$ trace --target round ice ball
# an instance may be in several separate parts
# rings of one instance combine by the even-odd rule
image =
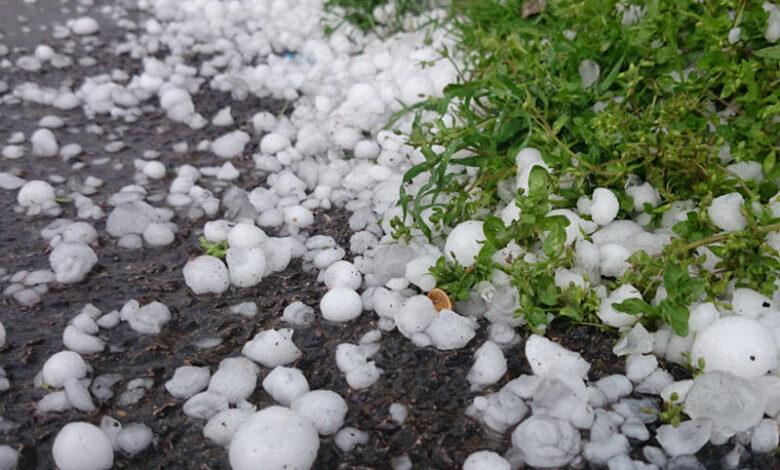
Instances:
[[[53,187],[47,182],[39,180],[34,180],[26,183],[21,187],[17,195],[17,201],[20,206],[25,207],[37,206],[54,202],[56,195]]]
[[[87,365],[83,359],[78,353],[71,351],[61,351],[51,356],[45,363],[42,370],[42,380],[49,386],[56,388],[63,387],[66,380],[70,378],[83,379],[88,373]]]
[[[260,468],[267,470],[305,470],[311,468],[316,457],[319,447],[319,441],[317,430],[313,424],[296,413],[284,407],[272,406],[256,413],[238,428],[229,446],[229,461],[233,470],[253,470]]]
[[[187,262],[182,271],[186,284],[195,294],[216,293],[221,293],[227,290],[229,286],[229,280],[228,271],[223,261],[218,258],[206,255],[202,255]]]
[[[696,365],[701,357],[704,361],[706,371],[718,370],[728,372],[734,375],[749,378],[761,376],[773,370],[777,366],[776,347],[772,334],[758,321],[746,317],[736,316],[727,316],[705,327],[698,332],[692,346],[691,353],[692,363]]]
[[[338,394],[329,390],[314,390],[304,394],[292,402],[291,409],[298,414],[312,422],[320,435],[329,435],[333,434],[343,426],[348,407],[344,399]]]
[[[619,287],[609,294],[606,298],[602,299],[599,310],[597,313],[598,317],[607,325],[616,328],[633,325],[638,319],[637,315],[633,315],[617,311],[612,304],[620,304],[627,299],[632,298],[642,299],[641,293],[633,286],[626,284]]]
[[[460,265],[467,266],[471,266],[475,263],[475,259],[482,247],[482,241],[486,240],[483,230],[483,221],[470,220],[461,223],[454,228],[449,234],[445,243],[445,255],[448,261],[457,261]]]
[[[470,454],[464,463],[463,470],[510,470],[511,466],[510,463],[498,454],[494,452],[484,450],[486,451],[480,451]]]
[[[345,322],[357,318],[361,313],[363,309],[361,297],[356,291],[348,287],[335,287],[326,293],[323,297],[320,303],[320,309],[324,318],[327,320],[337,322]]]
[[[106,470],[112,468],[114,458],[112,444],[99,428],[87,422],[73,422],[64,426],[55,439],[52,451],[56,465],[62,470]]]
[[[617,215],[619,210],[619,201],[613,192],[605,188],[596,188],[593,193],[592,202],[590,208],[592,220],[599,225],[606,225],[613,221]]]
[[[354,290],[358,289],[361,285],[362,281],[362,277],[360,273],[357,269],[351,262],[342,260],[331,264],[326,270],[324,274],[324,281],[327,287],[330,289],[337,287],[347,287]]]

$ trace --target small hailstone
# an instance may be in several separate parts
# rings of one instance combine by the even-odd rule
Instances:
[[[86,422],[71,422],[63,427],[56,436],[52,450],[54,461],[61,470],[109,470],[113,465],[114,460],[113,449],[111,443],[98,427]]]
[[[769,313],[772,308],[772,301],[767,297],[752,289],[744,288],[738,288],[734,290],[731,302],[733,312],[737,315],[753,318],[757,318]]]
[[[639,382],[643,380],[658,368],[658,360],[654,355],[630,354],[626,360],[626,375],[632,382]]]
[[[250,287],[260,283],[266,271],[267,266],[265,254],[261,248],[258,247],[254,248],[229,248],[226,253],[226,260],[231,284],[237,287]]]
[[[313,308],[299,301],[295,301],[286,307],[283,312],[282,319],[288,323],[299,326],[304,326],[309,324],[313,321],[315,312]]]
[[[404,274],[405,278],[411,283],[417,286],[424,292],[428,292],[436,287],[436,279],[430,272],[430,268],[434,266],[437,260],[437,257],[433,255],[425,255],[414,259],[407,263]]]
[[[313,423],[317,429],[318,433],[322,435],[332,435],[343,426],[348,407],[346,401],[338,394],[329,390],[315,390],[306,393],[294,400],[290,405],[290,409],[299,415],[307,419]]]
[[[25,183],[18,192],[17,199],[18,204],[22,207],[43,206],[47,206],[55,204],[56,195],[53,187],[47,182],[39,180],[33,180]]]
[[[147,448],[153,439],[153,433],[147,426],[137,423],[133,423],[124,426],[118,434],[116,440],[119,447],[122,451],[131,456],[141,452]]]
[[[96,408],[87,389],[80,380],[73,377],[66,379],[64,385],[64,390],[69,402],[76,409],[88,413],[93,412]]]
[[[598,64],[594,60],[586,59],[580,62],[578,70],[582,81],[582,88],[585,89],[589,88],[592,85],[598,80],[600,73],[600,68]]]
[[[183,411],[185,415],[194,418],[207,420],[219,412],[229,408],[228,398],[221,394],[213,392],[205,391],[197,394],[188,399],[183,406]]]
[[[730,232],[742,230],[747,227],[747,220],[740,210],[744,204],[744,200],[740,193],[734,192],[715,198],[712,202],[710,206],[707,210],[707,214],[714,225],[722,230]]]
[[[63,283],[73,283],[82,281],[97,262],[97,256],[90,246],[80,243],[73,243],[63,242],[58,244],[52,251],[49,256],[50,265],[56,276],[57,281]]]
[[[34,155],[41,157],[51,157],[56,156],[59,150],[59,146],[55,136],[51,130],[44,128],[35,131],[30,138],[33,147],[32,150]]]
[[[186,284],[195,294],[216,293],[221,293],[227,290],[230,284],[229,279],[228,270],[223,261],[218,258],[206,255],[202,255],[187,262],[182,270]]]
[[[468,373],[467,378],[468,382],[472,385],[472,390],[477,390],[493,384],[499,381],[507,371],[507,361],[499,346],[490,341],[486,341],[474,354],[474,363]]]
[[[686,421],[675,426],[667,424],[660,426],[657,431],[656,438],[659,443],[669,456],[674,457],[681,455],[694,455],[708,442],[712,433],[712,422],[706,419],[695,419]]]
[[[309,391],[309,384],[300,369],[277,366],[263,379],[262,385],[265,391],[275,399],[281,405],[288,406],[295,400]]]
[[[236,314],[242,315],[248,317],[253,317],[257,314],[258,310],[257,304],[251,301],[241,302],[241,303],[230,306],[229,309],[231,313]]]
[[[590,213],[593,221],[601,226],[606,225],[613,221],[619,210],[619,203],[617,198],[613,192],[604,188],[596,188],[593,193],[592,202],[590,206]]]
[[[538,335],[531,335],[526,342],[525,349],[526,357],[535,375],[546,378],[554,378],[566,375],[572,375],[583,379],[587,377],[587,373],[590,368],[590,364],[581,357],[579,353],[569,351],[562,346],[548,339]]]
[[[163,326],[171,319],[171,315],[167,306],[158,301],[154,301],[142,307],[138,306],[136,302],[129,302],[120,310],[120,315],[123,320],[128,322],[129,326],[137,332],[144,334],[159,334]]]
[[[454,312],[445,309],[439,312],[436,317],[426,330],[425,332],[431,339],[436,348],[440,350],[446,350],[459,349],[465,347],[473,338],[478,325],[474,320],[461,316]]]
[[[251,139],[248,133],[238,130],[237,130],[221,136],[214,141],[211,146],[212,152],[219,157],[225,159],[230,159],[241,155],[246,145]]]
[[[394,421],[400,425],[404,423],[408,415],[408,411],[406,407],[399,403],[392,403],[389,408],[389,413],[391,417]]]
[[[773,370],[777,365],[777,346],[771,333],[761,323],[748,317],[736,316],[727,316],[698,331],[693,343],[691,351],[691,360],[693,364],[698,364],[699,360],[703,359],[707,371],[721,370],[739,376],[748,378],[762,376]]]
[[[409,339],[413,334],[425,331],[435,319],[437,312],[432,301],[426,296],[422,295],[418,295],[407,298],[394,316],[398,330]]]
[[[446,259],[452,262],[456,262],[465,267],[472,266],[475,262],[476,257],[483,245],[480,243],[486,240],[483,230],[483,221],[471,220],[460,223],[451,231],[446,240],[444,250]]]
[[[2,445],[0,448],[0,470],[13,470],[17,468],[19,456],[20,455],[18,451],[7,445]]]
[[[83,331],[73,326],[67,326],[63,333],[63,345],[69,349],[77,352],[81,354],[91,354],[103,351],[105,347],[105,343],[99,338]]]
[[[490,451],[479,451],[471,454],[467,457],[463,465],[463,470],[511,470],[511,464],[497,453]]]
[[[751,450],[755,453],[767,453],[771,452],[778,447],[779,440],[778,431],[778,424],[776,420],[770,419],[763,419],[758,425],[753,428],[751,435]]]
[[[234,121],[231,112],[231,107],[227,106],[219,110],[213,118],[211,123],[215,126],[222,127],[231,125]]]
[[[631,266],[627,259],[631,256],[631,252],[622,245],[615,243],[611,243],[599,246],[600,266],[602,275],[606,277],[621,277]]]
[[[269,239],[268,235],[260,228],[251,223],[240,223],[229,229],[226,236],[228,244],[231,248],[255,248]],[[219,238],[216,234],[212,234],[212,238]],[[214,226],[212,227],[216,229],[218,227]],[[215,242],[220,240],[214,239]]]
[[[53,413],[57,413],[66,411],[72,409],[73,407],[64,391],[57,391],[46,394],[41,400],[39,400],[36,405],[36,414]]]
[[[295,227],[303,228],[312,225],[314,222],[314,217],[312,212],[308,209],[300,205],[297,205],[286,208],[284,211],[284,219],[286,223]]]
[[[259,363],[265,367],[270,368],[290,363],[298,359],[303,354],[293,342],[292,339],[293,329],[282,329],[278,330],[264,330],[259,333],[250,341],[245,344],[242,350],[242,354]]]
[[[362,285],[362,277],[360,273],[350,261],[337,261],[329,266],[324,273],[323,279],[326,286],[330,289],[337,287],[347,287],[356,291]]]
[[[91,35],[96,34],[99,30],[99,24],[94,18],[85,16],[86,17],[82,17],[68,21],[67,25],[75,35]]]
[[[145,229],[143,233],[143,237],[147,244],[151,246],[157,247],[170,245],[175,240],[175,235],[171,229],[166,224],[158,223],[150,223]]]
[[[522,422],[512,433],[512,444],[518,449],[526,464],[544,468],[564,466],[570,462],[580,451],[580,433],[566,421],[543,415],[534,415]]]
[[[253,470],[259,468],[272,470],[293,469],[310,469],[316,458],[320,443],[316,427],[308,420],[285,407],[273,406],[251,415],[236,431],[229,445],[229,460],[232,470]]]
[[[238,428],[254,413],[250,410],[235,408],[221,411],[211,417],[203,429],[203,436],[226,448],[227,447]]]
[[[281,151],[290,147],[291,145],[290,139],[283,135],[278,133],[270,133],[263,137],[260,143],[260,150],[263,154],[270,155],[274,155]]]
[[[42,378],[45,384],[54,388],[59,388],[64,386],[65,381],[69,378],[83,379],[87,375],[88,367],[82,358],[78,353],[71,351],[61,351],[51,356],[44,364],[42,371]]]
[[[183,366],[176,369],[172,378],[165,383],[165,387],[172,396],[176,398],[188,398],[204,390],[208,386],[210,379],[210,373],[208,367]]]
[[[633,390],[633,386],[628,378],[623,375],[617,374],[605,377],[595,382],[595,387],[603,393],[608,403],[612,403],[630,394]]]
[[[241,402],[249,398],[249,397],[255,389],[259,372],[259,366],[248,359],[244,358],[228,358],[221,361],[219,369],[213,374],[209,382],[208,391],[219,393],[228,398],[229,402],[233,404]]]
[[[0,324],[0,348],[2,348],[6,343],[7,334],[4,326],[1,321]]]
[[[142,170],[143,174],[150,178],[155,179],[161,179],[165,177],[166,173],[166,168],[161,162],[157,161],[150,161],[145,163]]]
[[[323,297],[320,303],[320,310],[323,316],[327,320],[337,322],[344,322],[352,320],[358,317],[362,312],[363,308],[362,301],[359,294],[349,287],[335,287],[327,292]]]
[[[613,306],[613,304],[622,302],[627,299],[631,298],[642,299],[641,293],[634,287],[628,284],[624,284],[613,291],[606,297],[601,300],[599,311],[597,313],[598,317],[606,324],[613,327],[620,327],[633,325],[637,320],[637,315],[631,315],[626,313],[618,312]]]
[[[334,439],[336,446],[343,452],[348,452],[354,449],[358,445],[363,445],[367,443],[369,439],[369,435],[365,432],[352,427],[345,427],[339,430]]]

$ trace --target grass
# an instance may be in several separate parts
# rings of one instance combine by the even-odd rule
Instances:
[[[621,203],[618,218],[633,218],[643,213],[650,229],[659,227],[664,214],[682,200],[692,207],[685,220],[673,226],[677,237],[659,255],[635,254],[626,275],[606,282],[608,288],[631,282],[650,300],[662,286],[669,295],[662,305],[631,303],[618,306],[627,313],[644,313],[644,323],[668,323],[678,335],[687,334],[688,305],[702,297],[713,299],[725,293],[729,285],[750,287],[769,295],[774,291],[780,265],[777,252],[766,243],[766,235],[780,228],[770,206],[778,191],[780,135],[780,82],[777,74],[780,50],[763,39],[767,16],[759,1],[742,0],[626,2],[602,0],[562,0],[548,3],[546,12],[522,19],[522,0],[471,0],[452,3],[450,27],[459,40],[459,53],[465,60],[458,82],[449,85],[441,98],[432,98],[406,111],[418,113],[408,140],[426,159],[406,173],[399,197],[406,214],[393,222],[398,238],[421,234],[435,240],[459,222],[471,219],[485,220],[487,239],[476,267],[438,266],[434,271],[440,286],[447,286],[457,299],[467,296],[470,288],[497,268],[510,275],[521,296],[519,311],[535,331],[544,331],[550,319],[588,321],[599,307],[591,293],[556,287],[551,279],[556,269],[573,267],[572,248],[564,245],[561,234],[567,222],[546,215],[554,208],[576,208],[576,201],[601,186],[614,192]],[[739,192],[746,202],[741,212],[748,222],[744,230],[721,234],[706,213],[714,197]],[[514,193],[515,154],[528,145],[539,149],[552,172],[536,172],[528,193]],[[635,181],[649,182],[660,196],[660,204],[637,211],[625,187]],[[493,255],[511,243],[543,253],[535,262],[519,259],[497,264]],[[764,181],[742,179],[721,157],[728,154],[735,161],[762,169]],[[523,216],[507,228],[493,214],[505,204],[518,204]],[[596,61],[601,72],[593,84],[585,88],[579,70],[585,61]],[[741,28],[739,41],[730,42],[728,36],[734,27]],[[707,269],[706,256],[718,256],[716,267]]]

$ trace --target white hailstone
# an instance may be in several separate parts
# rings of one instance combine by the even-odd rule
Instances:
[[[592,202],[590,206],[590,213],[593,221],[599,225],[606,225],[612,222],[615,218],[619,210],[619,203],[617,198],[613,192],[608,189],[602,188],[596,188],[593,193],[592,198]]]
[[[551,168],[543,161],[540,151],[534,148],[527,147],[519,151],[516,157],[517,177],[516,188],[528,191],[529,187],[528,183],[531,172],[535,166],[541,167],[549,172]]]
[[[1,321],[0,324],[0,348],[2,348],[6,343],[7,334],[4,326]]]
[[[308,209],[299,205],[293,205],[295,206],[288,207],[284,209],[284,221],[289,225],[296,227],[303,228],[312,225],[314,222],[314,214]]]
[[[121,237],[127,234],[142,234],[147,225],[151,223],[156,222],[158,218],[154,208],[145,202],[138,201],[120,203],[111,211],[106,222],[106,229],[113,237]]]
[[[710,206],[707,210],[707,214],[714,225],[720,229],[728,232],[742,230],[747,227],[747,220],[740,210],[744,204],[744,200],[740,193],[734,192],[715,198],[712,202]]]
[[[424,75],[417,74],[407,77],[402,84],[400,92],[400,98],[403,103],[408,106],[419,102],[425,99],[429,95],[433,93],[433,87],[429,79]]]
[[[299,326],[304,326],[309,325],[313,321],[315,312],[313,308],[299,301],[295,301],[286,307],[283,311],[282,320],[288,323]]]
[[[658,363],[656,356],[649,354],[645,355],[641,354],[629,354],[626,360],[626,375],[632,382],[639,382],[646,378],[657,369]]]
[[[323,316],[327,320],[337,322],[344,322],[352,320],[358,317],[362,313],[363,309],[362,301],[360,295],[354,290],[348,287],[335,287],[325,294],[320,302],[320,310]]]
[[[151,246],[158,247],[170,245],[175,240],[175,235],[168,225],[161,223],[151,223],[143,230],[143,237],[146,243]]]
[[[486,240],[483,228],[483,221],[469,220],[459,224],[451,231],[446,240],[444,250],[446,259],[451,262],[456,262],[463,266],[468,267],[473,265],[478,254],[483,246],[482,242]]]
[[[358,445],[363,445],[368,443],[369,437],[368,433],[365,432],[352,427],[345,427],[338,431],[334,439],[336,446],[343,452],[349,452],[354,449]]]
[[[226,291],[230,284],[228,270],[223,261],[218,258],[206,255],[201,255],[187,262],[182,270],[186,285],[196,294],[215,293],[219,294]]]
[[[260,151],[266,155],[274,155],[292,146],[289,138],[282,134],[273,132],[263,137],[260,143]]]
[[[474,362],[467,375],[467,380],[472,386],[472,390],[478,390],[490,385],[494,384],[500,380],[507,371],[507,361],[501,349],[497,344],[487,340],[474,354]]]
[[[694,455],[708,442],[712,434],[712,422],[706,419],[694,419],[679,423],[679,425],[663,425],[658,428],[656,438],[659,443],[667,454],[672,458],[682,455]]]
[[[561,467],[566,465],[580,452],[581,442],[579,432],[567,422],[559,419],[543,415],[534,415],[522,422],[512,433],[512,445],[517,448],[525,463],[533,467],[548,468]]]
[[[67,21],[67,25],[75,35],[91,35],[96,34],[99,30],[99,24],[94,18],[86,16],[71,20]]]
[[[478,451],[469,455],[464,462],[463,466],[463,470],[511,470],[511,464],[497,453],[490,451]]]
[[[258,366],[247,358],[228,358],[221,361],[219,369],[213,374],[209,383],[208,391],[219,393],[225,396],[231,404],[239,403],[247,399],[252,393],[256,387],[257,380],[260,370]]]
[[[621,277],[631,266],[627,259],[631,256],[631,252],[621,244],[612,243],[599,246],[599,262],[602,275],[606,277]]]
[[[172,378],[165,383],[165,387],[172,396],[176,398],[188,398],[202,391],[208,386],[210,379],[210,373],[208,367],[183,366],[176,369]]]
[[[769,14],[767,21],[767,27],[764,33],[764,36],[767,41],[774,44],[780,37],[780,7],[777,5],[767,1],[762,4],[762,8]]]
[[[598,64],[594,61],[590,59],[586,59],[581,61],[578,68],[578,71],[582,81],[582,88],[586,89],[593,85],[599,77],[600,73],[600,68]]]
[[[389,408],[389,412],[391,419],[400,425],[404,423],[408,416],[408,412],[407,407],[399,403],[392,403]]]
[[[752,429],[750,442],[751,446],[751,450],[755,453],[769,453],[776,449],[780,440],[779,437],[778,422],[772,419],[763,419],[757,426]]]
[[[587,377],[587,373],[590,368],[590,364],[581,357],[580,354],[566,349],[562,346],[548,339],[538,335],[532,335],[527,340],[525,346],[525,353],[534,375],[546,378],[556,378],[567,375],[578,377],[583,379]]]
[[[94,227],[88,223],[84,222],[75,222],[70,224],[63,230],[62,235],[63,241],[68,242],[89,244],[90,243],[97,239],[98,234]]]
[[[219,393],[213,392],[205,391],[197,394],[188,399],[184,404],[182,408],[184,414],[192,418],[208,420],[216,414],[229,408],[229,403],[227,397]]]
[[[312,466],[316,458],[320,443],[316,428],[312,423],[287,408],[272,406],[252,415],[236,431],[229,445],[229,462],[233,470],[253,470],[260,468],[267,470],[288,470],[292,469],[307,470]]]
[[[736,315],[722,318],[698,331],[691,349],[691,360],[694,365],[702,358],[707,371],[724,371],[740,377],[750,378],[765,375],[774,369],[777,365],[777,347],[771,333],[760,323],[753,319]]]
[[[300,357],[302,353],[293,342],[292,339],[293,329],[282,329],[278,330],[264,330],[259,333],[250,341],[245,344],[242,350],[242,354],[259,363],[265,367],[270,368],[291,363]]]
[[[230,229],[227,236],[228,245],[232,248],[254,248],[258,246],[269,239],[268,235],[260,228],[251,223],[239,223]]]
[[[767,398],[759,387],[752,382],[722,371],[707,371],[696,377],[693,384],[685,397],[685,413],[693,419],[706,418],[713,422],[713,438],[716,434],[727,438],[737,433],[748,430],[759,423],[763,417],[767,406]]]
[[[145,163],[142,170],[143,174],[150,178],[155,179],[160,179],[164,178],[166,174],[166,170],[165,165],[158,161],[150,161]]]
[[[103,351],[105,347],[105,343],[99,338],[83,331],[69,324],[65,329],[63,333],[63,345],[70,350],[75,351],[81,354],[91,354]]]
[[[353,150],[362,137],[358,131],[352,128],[346,127],[337,130],[333,135],[333,142],[339,147],[344,150]]]
[[[11,159],[18,159],[25,155],[25,148],[20,145],[8,145],[3,148],[1,154],[4,158]]]
[[[323,279],[326,286],[330,289],[337,287],[347,287],[356,291],[362,285],[362,276],[352,263],[348,261],[337,261],[329,266],[324,272]]]
[[[224,447],[228,447],[232,438],[237,430],[253,413],[254,411],[238,408],[224,410],[211,417],[203,429],[203,436]]]
[[[47,182],[39,180],[32,180],[24,184],[17,195],[17,202],[21,207],[44,206],[49,206],[55,204],[56,195],[53,187]]]
[[[394,316],[398,330],[407,338],[411,338],[413,334],[423,332],[428,328],[435,318],[437,313],[432,301],[426,296],[422,295],[418,295],[407,298],[400,309],[396,312]]]
[[[266,257],[262,249],[258,247],[254,248],[229,248],[226,253],[226,260],[231,284],[237,287],[250,287],[260,283],[267,269]]]
[[[73,283],[82,281],[97,262],[97,257],[94,251],[88,246],[82,243],[75,243],[61,242],[50,253],[49,260],[51,267],[55,274],[57,282],[64,283]]]
[[[92,413],[96,408],[87,389],[80,380],[74,377],[71,377],[66,379],[64,385],[64,391],[68,400],[74,409],[87,413]]]
[[[167,306],[157,301],[152,302],[141,307],[135,301],[131,301],[125,304],[120,312],[120,316],[122,320],[127,321],[130,327],[135,331],[144,334],[159,334],[163,326],[171,319],[171,315]]]
[[[338,394],[330,390],[314,390],[304,394],[291,403],[290,408],[297,414],[313,423],[320,435],[331,435],[335,433],[343,426],[348,408],[347,404],[343,398]]]
[[[217,156],[224,159],[230,159],[241,155],[246,145],[251,140],[250,135],[245,132],[237,130],[221,136],[214,141],[211,146],[212,152]]]
[[[226,106],[218,111],[212,119],[212,124],[215,126],[222,127],[231,125],[234,121],[231,112],[231,106]]]
[[[53,413],[60,413],[72,409],[73,407],[64,391],[50,392],[42,398],[36,405],[36,414]]]
[[[638,212],[645,212],[644,204],[649,204],[653,207],[657,206],[660,200],[660,195],[657,189],[655,189],[650,183],[646,182],[640,185],[632,185],[626,187],[626,192],[633,200],[634,206],[634,210]]]
[[[32,135],[30,139],[32,146],[32,151],[34,155],[41,157],[51,157],[56,156],[59,150],[59,146],[55,136],[51,130],[44,128],[35,131]]]
[[[355,145],[353,152],[355,158],[360,159],[375,159],[379,155],[380,149],[379,145],[373,140],[362,140]]]
[[[434,266],[438,258],[434,255],[424,255],[414,259],[407,264],[405,269],[404,276],[409,282],[415,285],[424,292],[428,292],[436,287],[436,278],[430,273],[430,268]]]
[[[424,331],[431,339],[435,347],[440,350],[444,350],[459,349],[465,347],[475,335],[475,331],[479,325],[475,321],[457,314],[450,310],[445,309],[440,311],[429,327]]]
[[[738,43],[741,37],[741,28],[739,27],[730,28],[727,38],[730,44],[733,44]]]
[[[738,315],[755,319],[767,314],[772,310],[772,301],[767,297],[752,289],[744,288],[739,288],[734,290],[731,302],[733,312]]]
[[[114,458],[112,444],[98,427],[86,422],[71,422],[63,427],[56,436],[52,450],[54,461],[60,470],[108,470],[113,466]]]
[[[11,447],[7,445],[0,445],[0,470],[13,470],[17,468],[19,456],[19,452]]]
[[[151,444],[153,437],[152,431],[145,425],[138,423],[131,423],[121,429],[117,436],[116,441],[121,450],[130,456],[140,453],[144,450]]]
[[[42,370],[42,378],[44,383],[53,388],[60,388],[64,386],[65,381],[69,378],[83,379],[87,375],[88,367],[82,358],[78,353],[71,351],[61,351],[51,356],[45,363]]]
[[[613,306],[613,304],[620,303],[627,299],[631,298],[642,299],[641,293],[634,287],[628,284],[625,284],[612,291],[609,295],[601,300],[600,308],[597,314],[601,321],[608,325],[616,328],[633,325],[637,321],[638,315],[634,315],[618,312]]]
[[[300,369],[277,366],[263,379],[262,386],[267,393],[273,397],[275,401],[284,406],[289,406],[293,401],[309,391],[309,384]]]

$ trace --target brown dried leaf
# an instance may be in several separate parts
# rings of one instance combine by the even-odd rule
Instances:
[[[542,12],[546,11],[546,0],[527,0],[523,3],[521,15],[524,18],[526,18],[537,15]]]

